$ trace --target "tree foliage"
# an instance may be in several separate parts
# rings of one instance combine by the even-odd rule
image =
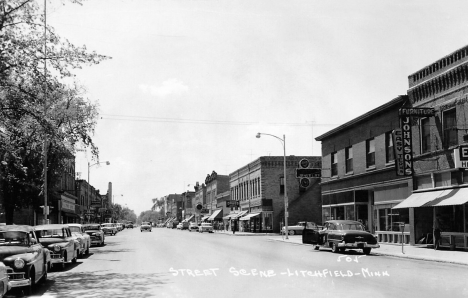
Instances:
[[[112,221],[115,222],[121,222],[130,221],[135,223],[137,219],[137,217],[134,211],[125,206],[126,207],[123,207],[119,204],[112,204]]]
[[[74,71],[85,65],[97,64],[109,58],[87,50],[85,46],[76,46],[56,33],[53,27],[46,25],[44,11],[37,1],[29,0],[0,0],[0,189],[7,215],[15,209],[35,204],[44,187],[44,173],[43,156],[47,153],[48,189],[55,186],[65,166],[65,160],[73,154],[77,144],[90,148],[92,155],[98,158],[98,149],[92,139],[98,115],[98,106],[85,97],[84,89],[74,82]],[[70,0],[71,3],[81,4],[81,0]]]

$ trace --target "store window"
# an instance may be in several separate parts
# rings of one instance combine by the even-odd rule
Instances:
[[[273,224],[273,215],[272,213],[268,213],[264,212],[263,215],[264,216],[263,221],[263,230],[272,230]]]
[[[431,146],[430,127],[430,118],[422,118],[420,121],[420,125],[421,145],[421,153],[431,152]]]
[[[394,153],[393,138],[392,132],[387,132],[385,135],[386,158],[386,162],[389,163],[394,161],[395,159]]]
[[[280,177],[280,194],[284,194],[284,177]]]
[[[353,171],[353,149],[352,147],[349,147],[345,148],[346,168],[346,173],[354,172]]]
[[[456,118],[456,109],[453,109],[443,112],[443,119],[444,147],[447,148],[454,146],[458,144],[458,138]]]
[[[374,212],[376,212],[376,216],[377,222],[376,230],[381,231],[395,231],[400,232],[400,224],[409,224],[409,209],[391,209],[396,204],[388,204],[390,205],[379,206],[375,206]]]
[[[335,152],[331,154],[331,176],[337,176],[338,174],[338,168],[337,157],[337,153]]]
[[[367,168],[374,167],[375,165],[375,141],[373,137],[372,139],[370,139],[366,140],[366,166]]]
[[[353,204],[354,205],[349,205],[345,206],[345,210],[346,218],[344,219],[349,220],[355,220],[355,208],[354,210],[355,205]]]

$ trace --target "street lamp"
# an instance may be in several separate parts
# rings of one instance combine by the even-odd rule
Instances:
[[[260,138],[262,134],[263,135],[266,135],[271,136],[277,139],[282,143],[284,156],[284,202],[285,210],[284,214],[285,222],[285,238],[288,239],[288,200],[287,193],[286,172],[286,159],[285,140],[285,136],[284,134],[282,139],[274,135],[263,133],[257,133],[256,138]]]
[[[88,200],[86,208],[88,212],[89,212],[90,208],[91,201],[90,196],[90,169],[91,167],[99,164],[104,163],[107,165],[110,165],[110,162],[108,161],[95,163],[90,165],[89,160],[88,162],[88,195]],[[88,214],[89,217],[89,213]]]

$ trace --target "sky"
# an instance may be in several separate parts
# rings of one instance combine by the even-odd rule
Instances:
[[[87,49],[112,58],[99,64],[76,71],[77,81],[86,88],[88,98],[99,106],[99,117],[93,139],[99,150],[99,160],[95,160],[87,151],[78,151],[76,157],[76,173],[82,179],[88,179],[88,163],[90,183],[105,195],[109,181],[113,187],[114,202],[134,210],[137,215],[152,208],[152,199],[192,190],[196,182],[203,183],[207,175],[215,171],[220,175],[228,175],[261,156],[284,156],[281,141],[269,136],[255,137],[258,132],[270,134],[285,139],[286,155],[307,156],[321,156],[321,144],[314,138],[407,92],[408,76],[435,61],[468,44],[467,1],[445,0],[441,1],[309,0],[300,1],[254,0],[86,0],[82,6],[53,0],[47,7],[47,21],[59,35],[78,45],[86,45]]]

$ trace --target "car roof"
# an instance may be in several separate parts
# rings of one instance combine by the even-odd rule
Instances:
[[[84,226],[81,224],[71,223],[69,224],[68,225],[68,226],[73,227],[80,227]]]
[[[330,220],[326,221],[326,223],[330,223],[343,224],[361,224],[362,226],[362,223],[358,221],[350,220]]]
[[[45,225],[41,225],[35,226],[35,229],[38,230],[57,229],[66,228],[69,228],[69,226],[65,224],[49,224]]]
[[[0,226],[0,231],[16,231],[27,232],[34,231],[34,227],[26,225],[2,225],[4,226]]]

